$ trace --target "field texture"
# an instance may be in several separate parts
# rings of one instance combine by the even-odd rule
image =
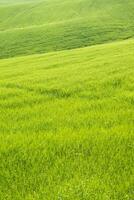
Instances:
[[[133,150],[134,114],[133,110],[134,104],[134,84],[133,80],[134,74],[134,40],[127,41],[103,45],[80,49],[40,55],[0,60],[0,133],[0,179],[1,183],[0,188],[0,196],[2,200],[57,200],[59,199],[68,200],[132,200],[134,195],[133,174],[134,170],[133,165],[134,159]]]
[[[0,200],[134,200],[134,37],[134,0],[0,0]]]

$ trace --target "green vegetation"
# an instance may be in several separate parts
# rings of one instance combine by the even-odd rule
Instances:
[[[127,40],[127,41],[102,45],[80,49],[47,54],[1,60],[0,65],[0,133],[0,194],[1,200],[56,200],[60,199],[67,200],[133,200],[133,167],[134,157],[133,150],[134,114],[133,110],[134,104],[134,84],[133,80],[134,74],[134,40]]]
[[[134,36],[134,1],[132,0],[86,0],[51,0],[41,1],[35,0],[30,3],[26,4],[9,4],[6,6],[0,6],[0,58],[3,58],[20,55],[28,55],[38,53],[44,53],[57,50],[63,50],[76,48],[81,47],[117,40],[130,38],[130,37]],[[19,0],[15,2],[23,2]]]
[[[134,200],[134,194],[134,109],[134,34],[134,0],[0,0],[0,200]]]

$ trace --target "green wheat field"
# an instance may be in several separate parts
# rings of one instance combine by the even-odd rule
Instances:
[[[0,200],[134,200],[134,0],[0,0]]]

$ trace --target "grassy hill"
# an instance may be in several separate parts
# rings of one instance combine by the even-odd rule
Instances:
[[[27,1],[11,1],[7,1],[8,5],[3,5],[1,0],[0,13],[0,58],[3,58],[21,55],[28,55],[38,53],[46,53],[51,51],[60,50],[70,49],[92,45],[111,41],[125,39],[130,38],[134,36],[134,0],[110,0],[112,1],[104,0],[61,0],[46,0],[42,1],[36,0],[25,2]]]
[[[0,0],[0,200],[132,200],[134,192],[133,176],[134,172],[134,114],[133,110],[134,104],[134,8],[134,0],[10,0]]]
[[[134,102],[134,84],[133,80],[134,74],[134,40],[128,40],[123,42],[119,42],[80,49],[47,54],[0,60],[0,158],[0,196],[2,200],[59,200],[57,199],[70,200],[128,200],[133,199],[133,165],[134,157],[133,150],[134,114],[133,110]]]

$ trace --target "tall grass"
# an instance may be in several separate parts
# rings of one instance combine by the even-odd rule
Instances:
[[[133,153],[134,111],[133,113],[134,99],[134,86],[133,82],[134,72],[134,40],[127,40],[127,41],[102,45],[80,49],[47,54],[8,59],[4,59],[0,61],[0,159],[0,198],[3,200],[56,200],[60,199],[69,200],[90,200],[126,200],[133,199],[133,164],[134,160]]]

